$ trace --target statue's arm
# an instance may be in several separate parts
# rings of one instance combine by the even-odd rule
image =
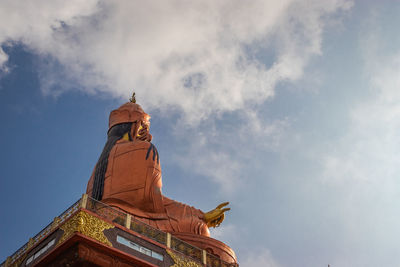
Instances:
[[[208,212],[204,212],[198,209],[163,196],[163,201],[166,207],[167,207],[167,211],[169,215],[175,218],[182,216],[189,215],[197,217],[206,223],[208,227],[217,227],[221,224],[225,217],[224,213],[231,209],[226,207],[230,202],[226,202],[219,205],[214,209]]]

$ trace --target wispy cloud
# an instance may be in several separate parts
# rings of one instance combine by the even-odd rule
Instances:
[[[239,232],[236,226],[232,224],[228,224],[224,223],[225,224],[221,224],[219,227],[215,228],[210,228],[210,232],[213,238],[223,241],[231,238],[237,236],[238,232]]]
[[[0,70],[3,72],[8,72],[8,67],[7,69],[6,63],[8,60],[8,56],[0,46]]]
[[[281,266],[268,249],[261,247],[254,247],[249,248],[249,247],[243,249],[244,254],[241,254],[239,258],[240,266],[249,267],[281,267]],[[241,231],[243,227],[239,227],[233,224],[229,224],[225,222],[220,226],[216,228],[210,228],[210,232],[212,237],[223,242],[230,244],[234,243],[241,244],[241,235],[245,234]]]
[[[190,146],[185,147],[186,152],[176,156],[174,160],[177,162],[180,167],[186,171],[207,177],[211,181],[219,185],[219,189],[225,196],[234,193],[240,186],[242,182],[240,178],[241,174],[240,170],[243,166],[240,160],[236,153],[232,153],[229,150],[229,144],[218,143],[221,145],[216,145],[221,138],[224,138],[220,135],[209,138],[213,140],[207,140],[207,136],[201,136],[204,134],[200,132],[197,136],[190,135],[190,140],[186,140]]]
[[[337,189],[335,194],[336,202],[333,211],[338,214],[337,219],[343,227],[350,240],[348,245],[357,248],[352,254],[336,260],[343,266],[354,266],[354,261],[359,261],[362,266],[381,264],[384,258],[394,260],[394,252],[390,248],[395,246],[391,236],[400,234],[397,226],[400,222],[396,209],[400,203],[400,184],[398,179],[400,172],[400,162],[398,154],[400,147],[400,92],[400,51],[395,49],[381,50],[386,45],[380,36],[382,32],[374,28],[369,28],[360,35],[360,45],[364,58],[364,77],[368,86],[364,89],[363,97],[356,100],[349,113],[349,126],[345,130],[340,138],[331,142],[329,148],[320,155],[323,163],[323,183]],[[364,252],[373,248],[377,256],[373,262],[367,262],[364,258]],[[345,263],[346,260],[353,263]]]
[[[187,145],[179,147],[182,151],[173,155],[175,155],[172,159],[177,165],[187,172],[197,174],[207,178],[218,186],[220,193],[226,196],[230,196],[235,193],[251,178],[248,174],[248,168],[252,168],[250,162],[254,162],[257,154],[256,150],[269,150],[276,151],[287,134],[286,132],[290,127],[290,123],[287,119],[279,120],[272,120],[258,116],[257,112],[249,110],[245,112],[237,112],[228,118],[224,117],[206,121],[198,127],[194,128],[180,125],[174,128],[175,132],[174,135],[180,142]]]
[[[326,178],[331,181],[344,180],[356,180],[366,182],[381,182],[388,179],[395,179],[400,171],[398,167],[400,162],[397,155],[400,148],[400,138],[398,134],[400,130],[400,93],[398,89],[400,86],[400,51],[394,52],[389,52],[390,56],[381,56],[374,48],[382,46],[375,43],[378,41],[373,38],[367,42],[363,39],[363,44],[365,59],[365,76],[368,80],[369,88],[365,88],[365,96],[354,105],[349,114],[350,126],[347,131],[337,143],[332,144],[332,148],[329,152],[326,158]]]
[[[241,259],[241,261],[240,266],[247,267],[280,267],[281,265],[277,263],[275,259],[273,257],[270,251],[266,249],[255,251],[254,251],[245,256],[245,258]]]

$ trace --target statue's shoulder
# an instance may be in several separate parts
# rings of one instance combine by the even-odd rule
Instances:
[[[133,142],[124,140],[118,140],[114,146],[116,150],[120,151],[124,151],[143,150],[147,150],[151,145],[152,147],[152,143],[145,141],[137,141]]]
[[[150,157],[158,160],[158,152],[155,146],[155,145],[150,142],[144,141],[140,141],[130,142],[132,141],[119,140],[117,142],[113,148],[114,152],[112,153],[114,156],[118,156],[126,153],[133,152],[137,155],[138,154],[143,154],[146,159]]]
[[[155,166],[159,166],[160,162],[159,154],[154,144],[146,141],[137,141],[133,142],[123,140],[117,141],[110,154],[110,160],[113,161],[117,159],[122,160],[129,160],[133,159],[139,164],[139,162],[144,161],[140,164],[146,164],[142,166],[150,164]]]

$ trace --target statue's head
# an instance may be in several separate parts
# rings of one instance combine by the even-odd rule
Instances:
[[[127,102],[118,108],[119,109],[114,110],[110,113],[109,122],[109,129],[110,129],[115,125],[123,123],[141,121],[145,123],[149,123],[150,117],[147,113],[144,112],[140,105],[131,102]]]
[[[138,139],[144,141],[151,141],[151,135],[149,134],[150,122],[150,116],[144,112],[140,105],[132,102],[127,102],[121,106],[117,109],[112,111],[109,118],[109,131],[115,126],[130,123],[131,125],[129,135],[130,139]]]

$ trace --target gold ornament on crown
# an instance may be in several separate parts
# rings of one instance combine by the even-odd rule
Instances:
[[[135,103],[136,103],[136,96],[134,91],[130,99],[129,100],[130,102]]]

